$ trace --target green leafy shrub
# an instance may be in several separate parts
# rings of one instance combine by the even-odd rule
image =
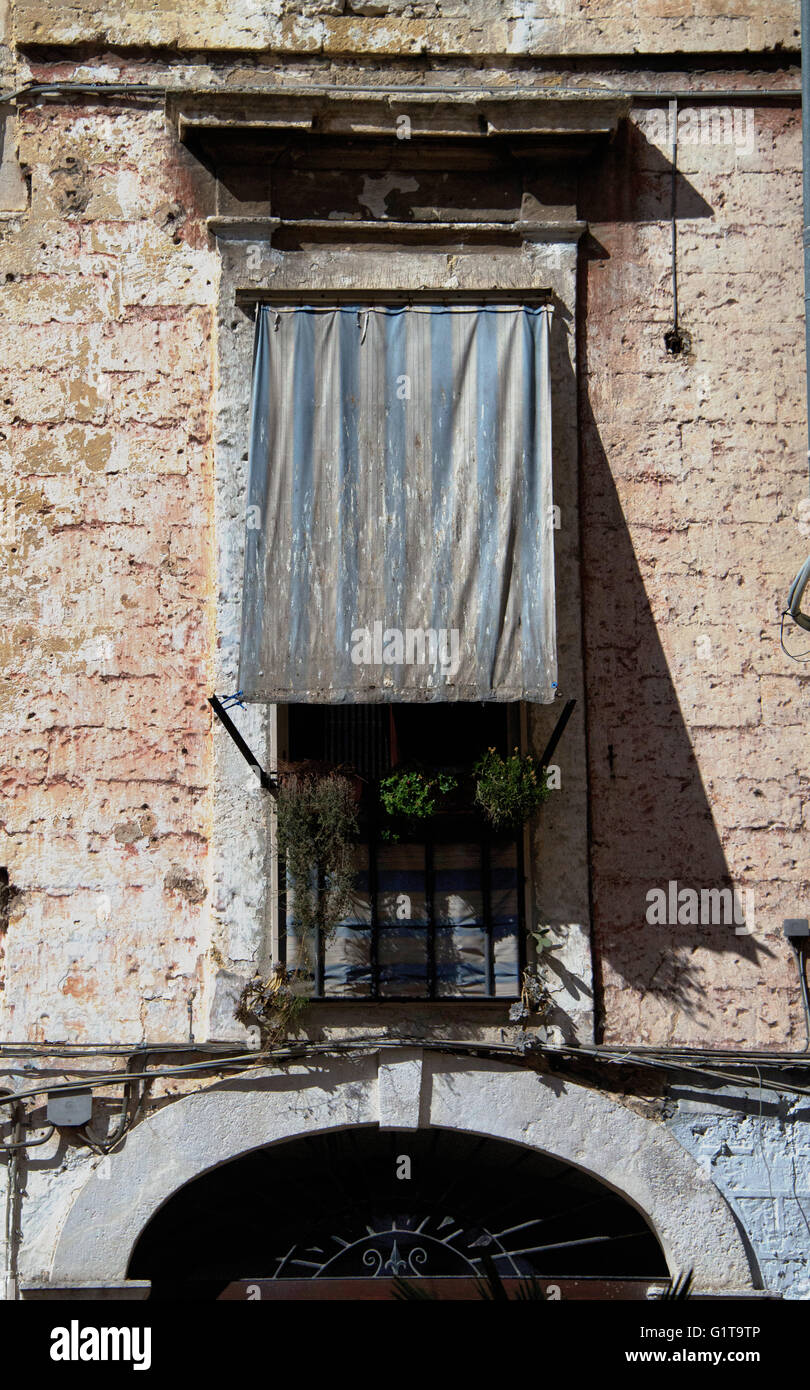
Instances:
[[[491,747],[475,764],[474,771],[476,779],[475,802],[496,830],[515,829],[524,823],[550,794],[544,769],[529,755],[521,755],[517,749],[505,758]]]
[[[382,808],[388,816],[408,821],[423,820],[435,814],[442,796],[456,789],[458,783],[456,777],[446,772],[428,774],[420,770],[399,770],[380,780],[379,792]]]

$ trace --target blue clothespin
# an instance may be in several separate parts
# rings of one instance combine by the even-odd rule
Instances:
[[[240,690],[232,694],[223,698],[220,702],[223,709],[237,706],[244,709],[245,706],[242,700],[243,691]]]

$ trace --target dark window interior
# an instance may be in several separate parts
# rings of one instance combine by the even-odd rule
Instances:
[[[380,778],[394,767],[414,764],[426,767],[468,768],[490,746],[503,753],[519,743],[518,708],[506,704],[457,702],[453,703],[329,706],[297,705],[288,706],[288,747],[291,760],[313,759],[350,765],[364,778]]]
[[[293,763],[311,760],[350,767],[367,781],[357,855],[356,895],[352,911],[325,947],[315,942],[315,959],[296,935],[293,886],[286,895],[284,950],[288,967],[303,973],[313,998],[402,1000],[515,998],[519,995],[523,962],[523,844],[514,837],[494,836],[473,807],[472,779],[463,779],[482,752],[492,746],[505,753],[519,743],[518,707],[487,703],[423,704],[328,706],[288,706],[288,754]],[[397,767],[452,768],[460,775],[459,791],[449,809],[387,838],[377,807],[376,782]]]

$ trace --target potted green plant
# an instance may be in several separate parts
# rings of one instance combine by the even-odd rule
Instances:
[[[282,774],[276,804],[279,857],[285,868],[289,893],[290,919],[298,938],[298,963],[294,970],[277,963],[267,981],[257,974],[243,989],[234,1016],[243,1024],[258,1023],[265,1045],[278,1045],[295,1026],[308,1002],[306,986],[310,982],[318,936],[325,945],[349,911],[356,874],[355,844],[358,833],[358,780],[335,769],[312,764]]]
[[[550,794],[545,770],[528,754],[522,755],[517,748],[505,757],[490,747],[474,766],[475,786],[474,802],[496,831],[515,830],[527,820]]]
[[[458,780],[453,773],[440,770],[429,772],[419,769],[397,769],[380,780],[379,789],[380,806],[387,820],[382,832],[385,839],[397,839],[403,827],[410,828],[438,813],[445,798],[457,788]]]

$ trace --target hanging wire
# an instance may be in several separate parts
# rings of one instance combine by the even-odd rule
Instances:
[[[90,1076],[80,1071],[84,1083],[94,1091],[111,1087],[143,1086],[165,1078],[198,1077],[210,1086],[217,1077],[200,1073],[238,1074],[247,1075],[251,1070],[275,1063],[320,1055],[341,1055],[397,1049],[406,1044],[404,1039],[385,1041],[376,1036],[372,1038],[286,1044],[282,1047],[227,1056],[210,1056],[205,1061],[144,1072],[122,1071]],[[753,1077],[722,1065],[728,1054],[723,1050],[707,1054],[713,1061],[707,1062],[672,1054],[662,1056],[631,1048],[610,1048],[584,1045],[540,1044],[535,1051],[537,1059],[550,1058],[601,1060],[612,1065],[635,1065],[651,1071],[662,1071],[674,1077],[689,1075],[717,1081],[734,1088],[752,1086]],[[421,1038],[418,1045],[425,1050],[453,1055],[470,1054],[513,1061],[516,1065],[531,1067],[524,1054],[513,1045],[455,1040],[429,1041]],[[766,1053],[737,1062],[748,1071],[755,1070],[761,1089],[792,1096],[810,1096],[810,1089],[791,1080],[765,1079],[759,1070],[770,1063]],[[45,1080],[8,1095],[0,1094],[0,1107],[76,1089],[76,1080],[55,1083]],[[780,1057],[771,1064],[779,1068],[807,1067],[807,1052]],[[116,1133],[114,1142],[118,1143],[123,1135]]]
[[[678,284],[677,277],[677,215],[678,143],[678,101],[675,99],[670,102],[670,113],[672,129],[671,184],[671,269],[673,312],[672,331],[674,335],[679,334]]]
[[[810,648],[804,653],[793,653],[785,646],[784,639],[785,618],[789,616],[789,610],[785,609],[781,614],[780,631],[780,645],[783,651],[789,658],[798,663],[807,664],[810,660]],[[798,623],[793,626],[799,627]]]
[[[672,301],[672,325],[664,335],[664,342],[667,352],[676,358],[689,349],[689,336],[682,331],[679,320],[678,280],[677,259],[677,218],[678,212],[677,195],[679,174],[678,169],[678,121],[679,113],[678,98],[669,101],[669,116],[671,131],[671,203],[670,207],[671,239],[671,279]]]

